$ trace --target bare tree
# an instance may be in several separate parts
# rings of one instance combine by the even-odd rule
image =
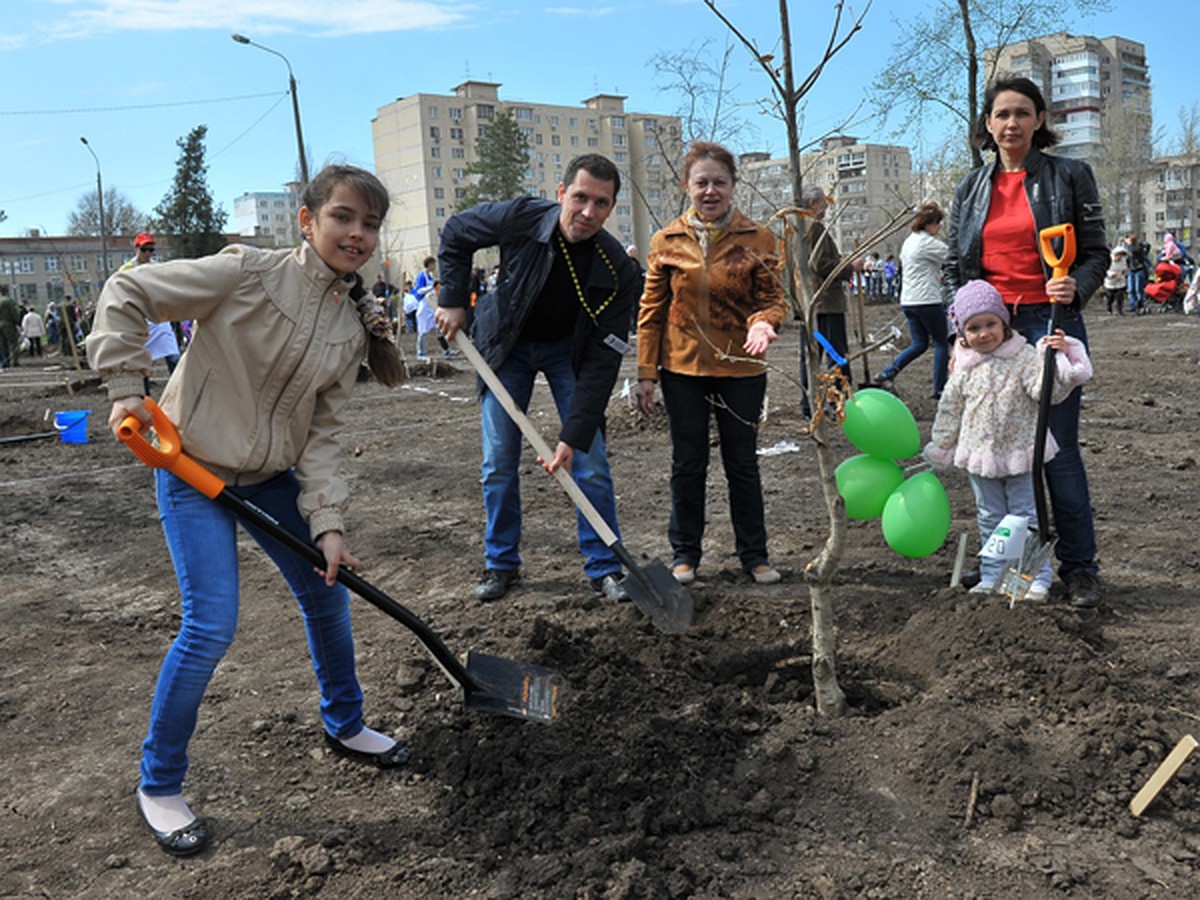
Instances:
[[[144,229],[148,217],[134,207],[125,195],[115,188],[110,187],[104,190],[104,201],[105,233],[110,235],[133,234]],[[78,236],[89,236],[101,234],[97,191],[93,190],[80,197],[75,210],[70,213],[68,219],[68,234]]]
[[[1110,239],[1115,240],[1123,233],[1140,229],[1141,203],[1141,182],[1150,165],[1149,144],[1140,138],[1146,133],[1145,125],[1150,114],[1147,103],[1127,100],[1119,105],[1110,104],[1102,121],[1098,153],[1091,163],[1097,181]]]
[[[816,313],[814,298],[834,279],[843,278],[850,259],[818,285],[811,263],[814,250],[808,233],[813,223],[804,211],[795,208],[802,193],[801,146],[801,114],[803,98],[814,88],[827,64],[861,28],[871,4],[869,0],[855,19],[844,21],[845,1],[834,3],[834,17],[824,49],[809,73],[797,81],[793,58],[788,0],[778,0],[780,28],[778,65],[773,52],[765,52],[718,9],[716,0],[703,1],[749,52],[772,84],[772,109],[784,123],[787,133],[793,207],[777,214],[786,228],[784,287],[809,336],[800,351],[807,354],[808,384],[804,386],[815,414],[810,433],[815,443],[819,474],[828,517],[829,535],[821,550],[805,569],[812,613],[812,670],[816,708],[821,715],[843,715],[847,700],[838,682],[832,582],[844,549],[847,527],[844,504],[836,489],[834,473],[836,465],[827,437],[828,421],[820,414],[827,402],[840,403],[842,386],[824,377],[820,347],[813,338]]]
[[[1017,40],[1053,33],[1079,21],[1086,14],[1109,9],[1108,0],[1070,0],[1060,3],[1047,3],[1042,0],[935,0],[923,16],[905,6],[904,17],[892,16],[892,24],[896,34],[892,55],[873,83],[873,103],[879,109],[903,114],[896,133],[921,132],[931,115],[947,115],[968,139],[979,114],[979,88],[996,76],[997,51]],[[983,163],[979,148],[969,146],[975,167]]]
[[[1177,113],[1180,130],[1176,143],[1176,152],[1180,155],[1191,155],[1200,151],[1200,103],[1193,101],[1190,107],[1180,107]]]

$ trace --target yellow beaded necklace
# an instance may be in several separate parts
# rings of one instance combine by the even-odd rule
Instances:
[[[594,311],[588,305],[584,291],[580,283],[566,243],[561,233],[556,230],[555,235],[566,264],[580,303],[582,307],[594,323],[598,325],[598,316],[615,298],[617,291],[616,287],[605,301]],[[615,268],[597,241],[595,247],[597,253],[608,268],[613,277],[614,284],[618,283],[619,279]]]

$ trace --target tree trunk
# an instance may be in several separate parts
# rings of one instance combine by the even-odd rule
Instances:
[[[845,695],[838,682],[837,652],[835,626],[835,610],[832,593],[832,579],[839,566],[844,547],[847,529],[844,502],[837,492],[834,473],[836,466],[827,438],[830,423],[822,416],[813,428],[812,437],[816,446],[819,476],[829,521],[829,532],[825,543],[818,554],[805,568],[805,579],[809,589],[812,618],[812,673],[815,703],[819,716],[842,716],[845,711]],[[820,348],[810,339],[803,351],[808,353],[808,388],[815,418],[822,400],[816,389],[816,377],[822,362]]]

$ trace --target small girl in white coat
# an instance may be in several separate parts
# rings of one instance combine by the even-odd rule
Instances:
[[[952,373],[941,396],[925,456],[936,465],[953,465],[966,470],[976,499],[981,546],[1007,514],[1024,516],[1032,529],[1038,526],[1031,469],[1045,347],[1056,349],[1056,374],[1051,396],[1053,404],[1063,401],[1075,387],[1091,379],[1093,371],[1084,344],[1060,331],[1041,339],[1036,348],[1010,329],[1010,314],[997,290],[984,280],[972,280],[960,288],[948,313],[959,337],[953,352]],[[985,557],[981,561],[981,580],[972,592],[995,591],[1003,562]],[[1046,598],[1053,576],[1048,560],[1026,593],[1029,600]],[[1059,447],[1047,432],[1045,461],[1052,459]]]

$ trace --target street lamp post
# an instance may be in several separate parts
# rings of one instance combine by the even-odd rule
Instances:
[[[107,261],[107,235],[104,212],[103,195],[100,162],[94,150],[90,145],[86,137],[81,136],[80,140],[92,155],[96,165],[99,222],[101,243],[101,267],[103,275],[103,284],[109,276]]]
[[[252,46],[277,56],[284,61],[289,73],[289,88],[291,96],[299,158],[300,172],[302,187],[307,185],[309,178],[304,143],[302,133],[296,82],[290,62],[285,55],[275,50],[255,42],[243,35],[235,33],[230,36],[236,42]]]

